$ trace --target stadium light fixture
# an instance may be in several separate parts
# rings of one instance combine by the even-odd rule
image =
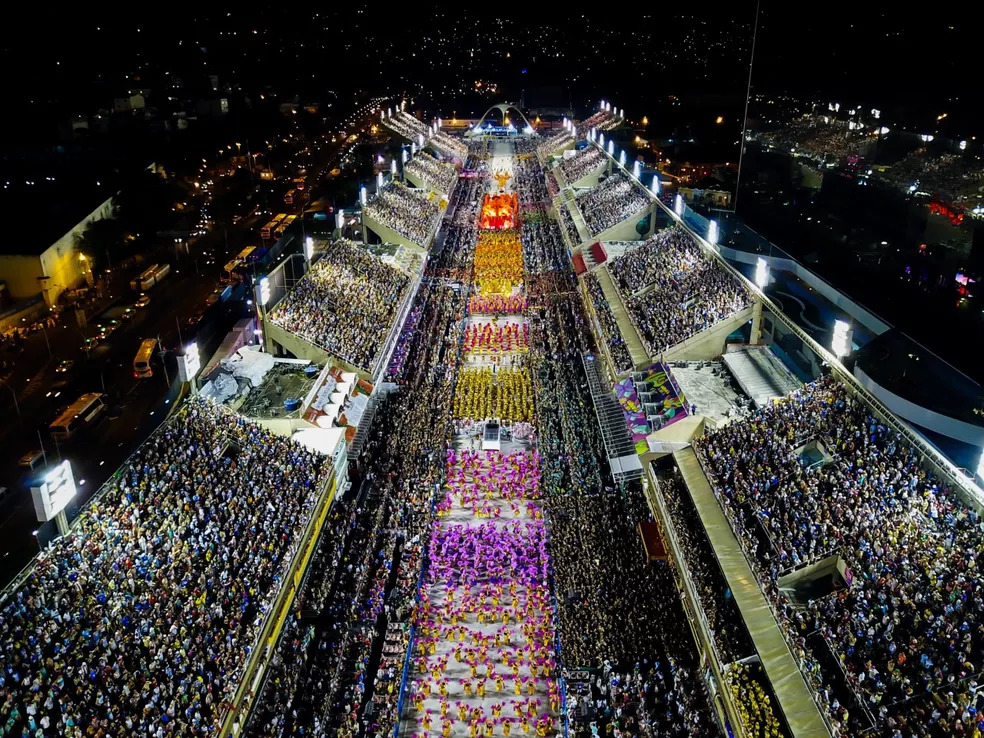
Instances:
[[[259,302],[261,306],[266,306],[270,299],[271,294],[271,290],[268,277],[264,276],[259,281]]]
[[[385,110],[381,110],[380,113],[380,120],[385,120],[386,116],[386,112]]]
[[[437,120],[437,124],[438,128],[441,128],[443,125],[442,117],[441,119],[440,116]]]
[[[391,117],[393,116],[393,110],[391,106],[388,110],[388,116]]]
[[[619,162],[620,166],[624,167],[626,163],[627,159],[625,150],[623,149],[620,153],[619,158]]]
[[[966,150],[967,146],[967,141],[962,139],[959,143],[959,149],[962,150]]]
[[[849,324],[845,321],[840,320],[836,320],[834,324],[833,335],[831,345],[831,349],[835,356],[840,359],[849,354],[852,348],[852,331]]]
[[[403,165],[404,163],[405,165],[408,159],[408,153],[407,151],[404,147],[401,152],[401,157]]]
[[[185,347],[183,354],[177,357],[178,361],[179,377],[182,382],[190,382],[194,380],[201,367],[201,361],[200,352],[196,342],[193,342]]]
[[[676,215],[680,218],[682,218],[684,211],[684,203],[682,195],[676,194],[674,202],[674,211]]]
[[[378,171],[376,180],[377,192],[381,191],[384,185],[384,179],[382,171]]]
[[[605,144],[605,139],[603,133],[600,133],[598,142],[601,147],[604,148]]]
[[[340,208],[336,213],[335,222],[336,220],[336,227],[340,230],[344,227],[344,213]]]
[[[607,152],[608,150],[609,155],[614,155],[614,142],[611,138],[608,142]]]
[[[365,186],[360,186],[360,192],[359,199],[360,197],[360,202],[364,207],[367,202],[367,191]]]
[[[417,151],[417,146],[416,142],[411,142],[411,155],[416,155]]]
[[[754,280],[756,284],[760,289],[764,289],[769,284],[769,265],[763,257],[758,257],[755,273]]]
[[[717,221],[712,218],[709,222],[707,234],[707,241],[713,245],[717,245],[719,238],[719,230]]]
[[[314,241],[312,236],[308,235],[305,239],[305,254],[309,262],[313,258],[314,250]]]
[[[418,134],[418,144],[421,148],[425,145],[425,140],[423,134]]]
[[[605,100],[601,100],[600,105],[600,110],[604,110],[605,108]]]
[[[658,196],[661,191],[661,185],[658,173],[655,173],[653,177],[651,185],[651,190],[653,194]]]
[[[641,165],[640,160],[636,159],[633,166],[633,176],[637,179],[639,179],[641,175]]]
[[[31,491],[36,515],[39,522],[44,522],[58,518],[58,528],[60,533],[65,534],[67,530],[67,521],[64,517],[60,517],[68,503],[75,497],[77,490],[76,484],[70,461],[66,459],[57,466],[49,471],[42,482],[34,482],[31,487]]]
[[[395,178],[397,171],[397,164],[395,159],[392,159],[390,169],[391,175]]]

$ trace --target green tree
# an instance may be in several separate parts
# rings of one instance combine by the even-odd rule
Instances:
[[[112,264],[116,265],[129,255],[127,245],[127,236],[122,223],[115,216],[90,222],[77,239],[77,248],[86,257],[94,273],[100,272]]]

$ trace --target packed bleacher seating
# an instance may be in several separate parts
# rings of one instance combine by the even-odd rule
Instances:
[[[413,175],[423,181],[427,188],[450,196],[458,180],[458,172],[454,165],[436,159],[425,152],[419,152],[406,164],[406,172]]]
[[[773,707],[773,700],[767,688],[767,679],[760,663],[747,664],[739,663],[732,665],[728,670],[726,678],[739,711],[739,715],[746,735],[782,738],[789,735],[778,715],[777,709]]]
[[[43,738],[95,736],[181,736],[213,734],[233,692],[319,495],[318,481],[325,468],[323,457],[203,399],[192,400],[135,453],[104,489],[102,497],[67,535],[55,541],[25,578],[6,594],[0,609],[0,680],[5,696],[0,718],[5,733]]]
[[[974,702],[963,694],[984,658],[984,641],[977,636],[982,607],[976,593],[982,586],[976,564],[980,548],[980,516],[923,467],[916,449],[849,395],[842,384],[828,378],[815,382],[744,419],[712,432],[694,444],[733,526],[786,627],[802,650],[830,648],[845,668],[850,685],[878,721],[905,735],[941,735],[938,705],[952,704],[952,734],[971,734],[978,718],[965,708]],[[831,595],[812,599],[803,611],[780,601],[775,582],[783,572],[837,553],[852,573],[851,582],[833,583]],[[840,677],[839,666],[822,667],[822,654],[814,654],[819,662],[810,673],[834,720],[846,734],[856,735],[855,714],[833,696],[833,685]],[[803,460],[797,451],[809,442],[819,442],[831,459],[827,463]],[[819,629],[827,644],[799,636]]]
[[[477,178],[462,178],[456,187],[449,204],[448,211],[451,215],[451,224],[460,228],[474,228],[481,208],[481,195],[486,189],[486,180]]]
[[[422,135],[426,138],[429,132],[428,126],[413,116],[406,112],[397,110],[393,116],[387,116],[382,119],[383,124],[409,141],[418,142],[418,135]]]
[[[468,154],[465,165],[465,169],[476,172],[488,172],[488,163],[491,157],[491,148],[489,140],[482,139],[475,139],[467,141]]]
[[[431,138],[430,145],[440,149],[448,156],[455,158],[462,162],[467,159],[469,152],[468,144],[462,139],[451,136],[443,131],[438,130]]]
[[[515,164],[513,182],[518,193],[521,209],[524,213],[534,209],[544,209],[549,205],[550,199],[541,170],[536,160],[532,158],[517,160]]]
[[[365,215],[390,228],[418,245],[426,245],[434,233],[441,214],[440,199],[432,193],[425,193],[413,188],[409,188],[397,181],[386,186],[378,193],[371,197],[364,208]]]
[[[626,250],[609,264],[609,270],[623,297],[630,298],[642,289],[665,280],[668,273],[672,274],[683,270],[686,264],[691,264],[700,260],[701,256],[698,244],[683,227],[674,227],[657,231],[643,244]]]
[[[581,213],[592,236],[596,236],[606,229],[619,223],[629,217],[638,213],[649,204],[649,198],[646,192],[624,172],[618,171],[594,187],[578,195],[575,199],[575,203]]]
[[[560,193],[560,189],[555,176],[551,171],[548,171],[545,176],[548,193],[551,199],[555,198]]]
[[[654,356],[746,308],[751,304],[751,298],[746,288],[711,257],[703,253],[695,240],[683,228],[661,230],[642,245],[611,261],[609,269],[626,300],[625,305],[637,328],[650,356]]]
[[[711,631],[721,664],[732,663],[754,654],[754,649],[734,599],[725,593],[729,591],[726,580],[714,553],[698,513],[689,494],[679,479],[668,474],[659,476],[660,490],[672,522],[685,564]]]
[[[600,326],[601,335],[606,345],[615,369],[619,373],[630,370],[633,365],[629,351],[621,335],[617,322],[605,297],[597,277],[592,273],[585,276],[585,285]]]
[[[568,255],[555,223],[534,224],[523,223],[524,261],[529,272],[531,369],[536,400],[537,425],[544,488],[552,494],[567,491],[590,492],[602,487],[602,467],[605,451],[581,361],[582,354],[595,351]]]
[[[571,248],[576,248],[581,242],[581,238],[569,208],[569,204],[561,202],[557,207],[560,225],[568,237]]]
[[[561,131],[550,134],[541,139],[537,144],[536,149],[537,156],[542,160],[551,155],[558,153],[565,148],[574,144],[574,139],[571,134],[567,129],[562,129]]]
[[[561,652],[565,666],[600,670],[592,705],[606,721],[614,719],[619,702],[616,696],[633,682],[644,700],[640,708],[651,733],[640,733],[657,736],[720,736],[701,677],[693,638],[681,607],[668,561],[648,561],[635,524],[650,517],[638,482],[623,490],[608,489],[588,495],[564,494],[547,498],[552,522],[551,541],[558,602],[558,618]],[[639,668],[638,677],[630,673]]]
[[[359,734],[382,737],[393,734],[403,658],[409,645],[407,634],[429,528],[433,481],[443,460],[428,450],[442,445],[450,418],[452,391],[457,370],[457,354],[445,348],[459,344],[465,297],[456,290],[435,280],[429,293],[417,296],[425,305],[409,349],[401,391],[392,394],[375,416],[358,465],[361,481],[354,480],[361,493],[335,516],[344,532],[344,542],[327,534],[301,593],[304,621],[292,626],[277,655],[278,664],[259,697],[261,705],[244,731],[249,738],[277,738],[306,735],[352,738]],[[428,263],[428,280],[436,275],[465,273],[472,258],[474,239],[454,238]],[[305,623],[313,623],[315,632],[309,636]],[[401,432],[393,434],[393,424],[398,424]]]
[[[322,348],[330,354],[364,369],[374,370],[384,343],[410,284],[410,278],[402,271],[385,263],[357,245],[344,239],[336,242],[325,251],[324,255],[271,312],[270,321]]]
[[[599,110],[588,118],[576,125],[577,136],[579,140],[586,138],[591,129],[594,128],[599,131],[606,131],[614,128],[621,124],[621,119],[614,116],[612,111],[606,110]]]
[[[598,146],[588,145],[572,156],[562,159],[561,167],[566,181],[571,185],[586,176],[602,169],[608,162],[608,157]]]

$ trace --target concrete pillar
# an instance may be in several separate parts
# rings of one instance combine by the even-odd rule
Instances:
[[[757,345],[761,343],[762,304],[760,299],[756,299],[753,304],[751,332],[750,333],[750,344]]]

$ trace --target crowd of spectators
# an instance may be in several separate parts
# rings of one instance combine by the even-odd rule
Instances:
[[[560,188],[555,176],[552,171],[548,171],[545,176],[547,189],[551,200],[560,194]]]
[[[578,140],[584,140],[592,128],[601,131],[611,130],[621,124],[621,119],[617,118],[611,110],[599,110],[575,126]]]
[[[767,685],[767,678],[760,663],[737,663],[728,668],[726,679],[739,713],[746,735],[764,738],[784,738],[790,734],[780,719],[780,711],[773,708],[773,698]]]
[[[564,176],[568,184],[573,184],[584,177],[601,169],[608,161],[607,155],[598,146],[588,145],[586,147],[563,159],[561,165]]]
[[[418,142],[418,136],[422,135],[426,138],[429,132],[428,126],[410,114],[403,111],[398,110],[391,116],[387,116],[382,119],[382,124],[396,132],[401,136],[409,141]]]
[[[923,467],[917,450],[857,401],[834,379],[819,380],[744,419],[710,433],[695,445],[734,527],[787,630],[795,635],[797,649],[810,652],[816,642],[800,635],[818,630],[845,670],[850,685],[870,714],[893,735],[930,736],[973,733],[981,719],[975,704],[965,693],[984,660],[978,560],[980,553],[980,516]],[[776,582],[783,572],[838,553],[851,573],[850,581],[811,601],[806,610],[796,610],[779,599]],[[859,718],[835,694],[841,667],[825,667],[819,653],[810,674],[838,729],[853,735]],[[799,449],[818,441],[831,459],[825,463],[804,463]],[[753,519],[741,514],[750,509]]]
[[[357,366],[371,370],[375,367],[384,343],[410,284],[410,278],[402,271],[385,263],[356,244],[343,239],[331,244],[322,257],[271,312],[270,321],[322,348],[329,353]]]
[[[568,238],[572,248],[576,248],[582,240],[572,215],[569,204],[561,202],[557,205],[558,220],[560,225],[566,234]]]
[[[703,253],[695,240],[682,227],[658,232],[642,245],[611,261],[609,270],[626,300],[625,305],[637,328],[650,356],[654,356],[746,308],[751,304],[751,298],[746,288],[712,258]]]
[[[465,178],[460,181],[453,194],[449,204],[447,220],[453,225],[461,229],[474,229],[481,209],[481,193],[486,189],[486,180],[481,178]]]
[[[582,364],[582,354],[594,352],[594,348],[568,253],[555,223],[547,221],[539,223],[524,222],[522,228],[523,254],[528,277],[530,340],[530,363],[536,406],[538,436],[544,487],[552,493],[598,490],[601,486],[604,461],[604,448]]]
[[[596,236],[608,228],[639,212],[650,203],[649,195],[628,175],[621,171],[617,171],[592,188],[578,195],[574,201],[581,213],[592,236]]]
[[[754,654],[754,647],[746,629],[740,612],[731,594],[726,580],[714,553],[694,503],[681,480],[668,474],[661,474],[659,478],[659,489],[672,522],[688,574],[692,582],[713,637],[720,664],[729,664]]]
[[[569,130],[564,129],[540,139],[536,146],[536,153],[541,161],[569,146],[573,145],[575,142]]]
[[[439,130],[431,137],[431,145],[443,150],[449,156],[455,158],[461,162],[465,162],[469,153],[469,148],[467,143],[462,139],[451,136],[443,131]]]
[[[513,184],[519,195],[520,208],[522,212],[545,209],[549,205],[550,199],[541,170],[535,158],[529,158],[515,161]]]
[[[557,495],[546,498],[551,522],[551,549],[557,595],[560,650],[566,668],[600,670],[594,706],[606,722],[622,716],[614,711],[623,704],[621,697],[634,681],[637,693],[644,693],[641,710],[652,736],[719,736],[707,691],[702,681],[694,640],[678,597],[669,561],[648,561],[636,524],[651,519],[639,482],[620,489],[606,487],[601,493]]]
[[[598,278],[593,274],[586,274],[585,279],[585,285],[595,314],[598,320],[602,338],[605,342],[616,372],[620,373],[631,369],[633,365],[630,353],[621,334],[618,324],[605,296]]]
[[[185,736],[215,733],[282,580],[318,498],[318,481],[325,468],[323,457],[201,398],[189,402],[127,461],[72,530],[42,554],[29,574],[5,595],[0,612],[0,687],[4,695],[0,718],[5,734],[41,738],[95,736]]]
[[[454,165],[447,162],[440,161],[425,152],[418,152],[407,164],[405,170],[407,174],[411,174],[418,178],[431,190],[447,195],[451,194],[458,180],[458,170]]]
[[[440,199],[432,193],[422,192],[414,188],[409,188],[397,181],[385,187],[379,192],[372,196],[364,207],[365,214],[374,220],[392,229],[416,244],[426,245],[435,232],[441,213]]]
[[[325,533],[317,556],[333,563],[316,567],[305,583],[295,626],[280,644],[279,667],[267,682],[245,734],[251,738],[279,738],[283,736],[390,736],[399,717],[397,712],[402,665],[409,645],[409,627],[431,519],[432,493],[443,463],[444,440],[451,427],[451,398],[460,355],[448,347],[460,346],[466,296],[437,279],[441,275],[464,273],[473,258],[474,240],[465,232],[446,242],[444,250],[430,259],[424,279],[430,293],[419,294],[413,309],[423,308],[409,346],[400,388],[376,414],[357,465],[357,495],[335,517],[346,533],[342,551],[337,550],[338,537]],[[315,633],[307,635],[313,610]]]

